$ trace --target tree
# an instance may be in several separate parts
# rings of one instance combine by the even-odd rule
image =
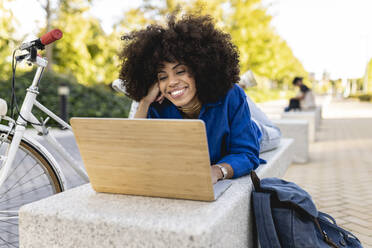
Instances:
[[[15,31],[12,21],[16,21],[13,14],[5,5],[10,1],[8,0],[2,0],[0,3],[0,72],[2,80],[7,79],[6,75],[10,75],[11,69],[11,61],[12,51],[14,50],[17,40],[13,38]]]
[[[242,0],[231,0],[231,6],[230,25],[227,25],[227,29],[232,36],[234,43],[238,46],[240,53],[241,68],[243,72],[250,69],[257,74],[278,82],[280,84],[288,84],[291,79],[295,75],[307,76],[307,73],[304,69],[300,61],[295,57],[285,41],[274,31],[270,24],[271,20],[271,16],[266,13],[267,11],[261,4],[261,0],[240,1]]]
[[[52,24],[55,27],[63,27],[64,36],[61,41],[56,42],[53,51],[53,58],[56,63],[52,66],[57,73],[74,75],[80,83],[87,85],[97,83],[111,83],[118,75],[118,68],[119,63],[117,55],[120,44],[120,37],[115,33],[108,35],[105,34],[100,25],[99,20],[88,15],[87,12],[90,8],[90,1],[86,0],[61,0],[59,5],[58,14]]]
[[[260,0],[212,0],[208,1],[202,0],[165,0],[157,5],[151,4],[150,0],[145,0],[144,5],[138,8],[126,12],[122,21],[118,26],[125,27],[127,32],[134,29],[143,28],[145,25],[153,23],[163,23],[166,14],[179,10],[179,14],[188,13],[203,15],[207,14],[213,16],[216,21],[216,25],[224,31],[230,34],[235,45],[238,47],[240,55],[240,63],[242,74],[250,68],[256,74],[270,79],[279,83],[278,85],[289,84],[293,77],[300,75],[306,77],[307,73],[298,59],[293,55],[292,51],[287,44],[275,31],[271,26],[271,17],[263,6]]]

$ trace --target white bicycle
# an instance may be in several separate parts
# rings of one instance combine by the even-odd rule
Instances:
[[[30,42],[24,43],[14,52],[12,64],[13,70],[13,88],[12,96],[15,96],[14,91],[14,76],[17,63],[24,61],[36,65],[37,69],[33,80],[27,91],[23,103],[19,109],[15,99],[15,106],[19,117],[15,120],[6,115],[7,111],[7,103],[2,99],[0,99],[0,120],[4,120],[7,125],[0,125],[0,237],[0,247],[18,247],[18,211],[21,206],[41,199],[66,190],[66,182],[59,165],[47,149],[34,139],[25,133],[26,127],[29,124],[43,136],[46,140],[76,172],[84,181],[88,182],[89,180],[85,171],[80,167],[78,162],[74,159],[48,130],[46,124],[50,117],[58,123],[64,128],[71,130],[71,126],[64,121],[36,100],[39,93],[38,90],[40,79],[47,64],[47,60],[37,55],[37,50],[45,48],[44,46],[61,38],[63,33],[59,30],[55,29],[42,36],[41,38]],[[49,116],[45,121],[37,119],[32,113],[33,107],[36,107]],[[17,50],[21,51],[21,55],[16,56]]]

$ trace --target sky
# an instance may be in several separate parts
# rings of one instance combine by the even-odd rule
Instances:
[[[263,0],[264,6],[268,6],[268,12],[273,16],[272,25],[280,36],[286,41],[296,57],[301,61],[307,71],[315,73],[316,78],[320,79],[324,71],[330,74],[331,78],[358,78],[363,77],[368,59],[372,57],[372,0]],[[28,39],[38,33],[39,28],[44,25],[43,20],[44,15],[37,0],[13,0],[11,6],[15,15],[19,20],[19,34],[30,34]],[[112,24],[119,20],[125,10],[139,5],[142,0],[94,0],[91,13],[101,20],[102,26],[106,32],[110,32]]]
[[[269,0],[264,2],[271,5],[269,8],[269,12],[273,17],[272,25],[274,26],[281,37],[286,40],[297,58],[301,61],[307,71],[311,72],[315,72],[318,78],[322,75],[323,71],[329,72],[332,78],[358,78],[364,75],[368,58],[372,58],[372,0]]]

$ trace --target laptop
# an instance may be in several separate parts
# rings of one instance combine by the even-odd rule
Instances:
[[[156,119],[95,118],[72,118],[70,122],[86,169],[93,189],[98,192],[185,199],[207,201],[215,201],[231,184],[231,180],[222,180],[213,185],[211,175],[211,169],[204,121],[198,120]]]

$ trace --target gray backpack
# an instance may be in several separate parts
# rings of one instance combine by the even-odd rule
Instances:
[[[336,222],[330,215],[317,211],[316,207],[308,193],[294,183],[285,181],[278,178],[265,178],[261,180],[257,177],[256,173],[252,170],[251,177],[255,189],[252,193],[253,209],[256,229],[258,236],[258,240],[262,248],[323,248],[327,247],[342,248],[346,247],[353,248],[358,248],[362,247],[360,241],[351,233],[337,226]]]

